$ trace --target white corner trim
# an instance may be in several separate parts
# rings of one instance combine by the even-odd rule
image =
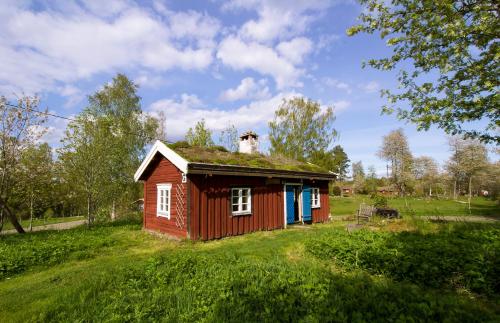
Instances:
[[[188,161],[183,158],[173,150],[168,147],[162,142],[157,140],[146,156],[134,175],[134,180],[137,182],[146,169],[149,164],[157,152],[161,154],[179,169],[183,173],[187,174],[188,166]]]

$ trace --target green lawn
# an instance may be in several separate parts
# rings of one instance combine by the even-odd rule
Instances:
[[[402,215],[429,216],[464,216],[473,215],[500,218],[500,207],[497,202],[481,197],[474,197],[471,202],[471,213],[469,214],[468,206],[465,197],[458,201],[450,199],[434,199],[416,198],[410,197],[406,199],[398,197],[393,198],[388,198],[388,205],[399,210]],[[357,195],[353,197],[330,197],[331,214],[337,216],[354,215],[359,207],[360,203],[373,204],[373,199],[366,195]]]
[[[365,229],[348,233],[343,222],[292,227],[288,229],[257,233],[208,242],[172,241],[143,232],[139,224],[115,224],[95,227],[89,230],[84,227],[58,232],[52,231],[0,237],[0,317],[2,322],[49,321],[202,321],[213,322],[228,321],[239,322],[304,321],[308,322],[331,321],[477,321],[500,321],[500,226],[492,224],[438,224],[411,219],[373,223]]]
[[[55,217],[44,220],[42,219],[34,219],[33,222],[33,227],[38,226],[42,226],[44,225],[60,223],[76,221],[85,219],[85,217],[81,216],[75,216],[73,217]],[[8,219],[4,219],[5,223],[4,222],[3,230],[7,230],[14,229],[12,225]],[[29,220],[22,220],[21,224],[25,230],[28,230],[29,226]]]

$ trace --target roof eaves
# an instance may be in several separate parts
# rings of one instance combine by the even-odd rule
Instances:
[[[226,175],[252,176],[267,177],[300,178],[320,179],[331,180],[336,178],[335,174],[304,171],[300,171],[276,169],[252,167],[246,166],[228,165],[204,163],[190,162],[188,165],[188,172],[192,174],[203,174]]]

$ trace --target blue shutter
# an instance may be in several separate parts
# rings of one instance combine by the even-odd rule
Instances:
[[[287,224],[292,224],[295,222],[294,215],[294,190],[293,186],[286,185],[286,202],[287,220]]]
[[[311,201],[311,187],[307,185],[303,185],[302,194],[303,214],[303,221],[310,221],[312,220]]]

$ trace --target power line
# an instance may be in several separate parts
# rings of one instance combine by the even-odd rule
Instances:
[[[36,113],[44,115],[58,118],[63,119],[70,121],[73,121],[77,122],[77,120],[75,119],[59,115],[48,112],[42,111],[35,109],[31,108],[30,110],[35,112]],[[9,103],[8,102],[4,102],[5,105],[10,107],[13,108],[17,108],[25,110],[27,110],[27,108]]]
[[[41,111],[36,109],[30,108],[30,110],[38,114],[45,115],[45,116],[57,118],[67,120],[67,121],[80,122],[80,120],[73,118],[68,117],[48,112],[49,111]],[[7,102],[3,102],[3,104],[11,108],[11,109],[16,108],[25,110],[29,110],[25,107],[21,106],[12,104]],[[131,135],[135,136],[139,136],[142,134],[131,132],[122,131],[123,134]],[[151,138],[153,140],[163,140],[165,139]],[[112,124],[108,127],[111,128]]]

